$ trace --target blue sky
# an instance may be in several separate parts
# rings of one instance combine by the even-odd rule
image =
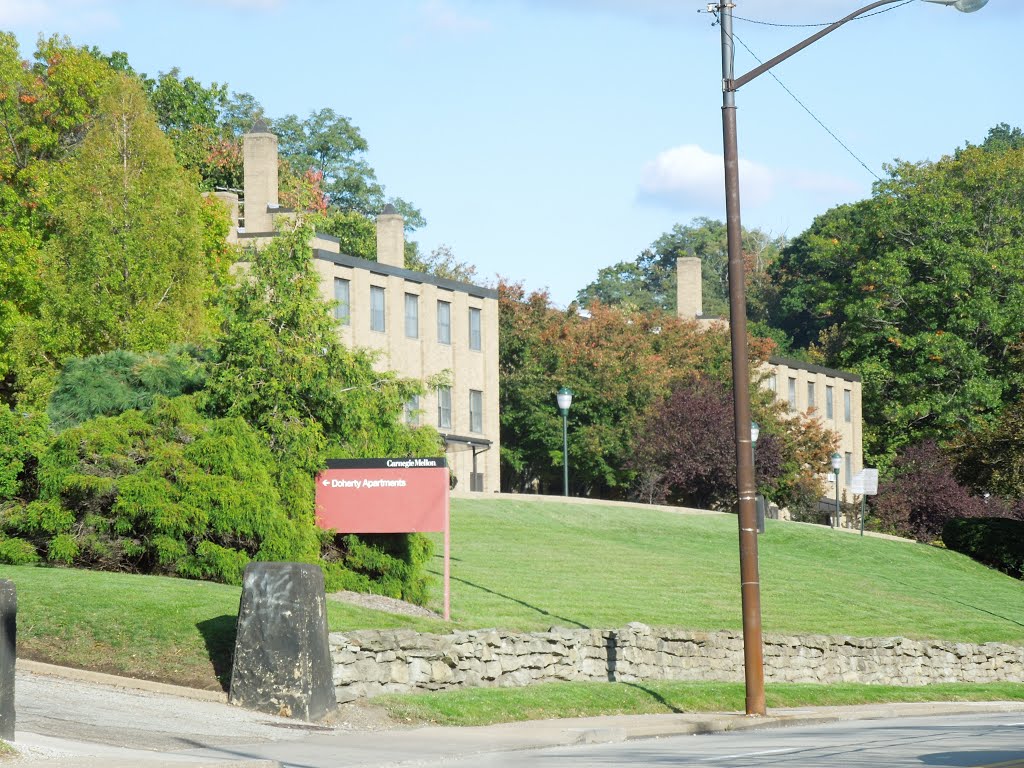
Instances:
[[[184,74],[255,95],[272,118],[329,107],[353,120],[369,143],[368,159],[387,191],[419,205],[429,224],[414,235],[426,250],[447,243],[459,259],[476,265],[483,282],[500,276],[550,290],[555,301],[564,305],[605,266],[632,258],[664,232],[697,216],[724,219],[721,159],[720,35],[703,3],[692,0],[378,0],[374,2],[294,0],[0,0],[0,28],[15,33],[28,57],[39,33],[69,35],[74,43],[127,52],[134,68],[152,75],[178,66]],[[973,15],[916,1],[850,24],[773,70],[780,80],[876,174],[892,159],[935,160],[967,141],[979,142],[996,123],[1024,126],[1020,35],[1024,28],[1023,0],[995,0]],[[793,237],[831,206],[869,196],[874,179],[767,74],[738,92],[743,224]],[[829,23],[862,4],[845,0],[737,0],[735,16],[780,24]],[[761,59],[768,59],[814,30],[737,21],[735,32]],[[757,64],[742,47],[738,48],[737,74]]]

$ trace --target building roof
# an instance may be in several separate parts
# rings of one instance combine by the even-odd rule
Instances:
[[[852,373],[813,364],[791,358],[773,356],[769,358],[767,362],[771,365],[776,365],[785,366],[792,369],[807,371],[813,373],[818,373],[852,382],[859,382],[862,380],[860,376]]]
[[[498,294],[497,290],[439,277],[425,273],[406,269],[343,254],[334,253],[320,249],[314,249],[314,258],[356,269],[364,269],[381,275],[396,276],[413,282],[430,284],[443,289],[465,293],[480,298],[498,299]]]

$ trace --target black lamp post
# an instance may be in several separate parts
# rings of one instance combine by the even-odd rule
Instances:
[[[708,3],[708,10],[717,13],[721,28],[723,108],[723,153],[724,157],[730,315],[739,524],[741,585],[746,696],[746,715],[762,715],[766,713],[764,686],[763,647],[761,628],[760,590],[757,552],[756,506],[753,479],[752,452],[746,448],[750,440],[749,360],[747,346],[745,291],[745,267],[742,255],[735,92],[744,85],[846,23],[874,9],[901,0],[878,0],[848,15],[738,78],[734,78],[733,0]],[[988,0],[926,0],[953,7],[964,12],[976,11],[986,4]]]
[[[569,496],[568,465],[567,420],[569,409],[572,402],[573,394],[572,389],[562,386],[555,397],[563,418],[563,487],[565,496]]]
[[[840,467],[842,459],[841,455],[837,451],[831,455],[831,464],[835,479],[835,515],[833,528],[840,526],[840,490],[839,485]]]

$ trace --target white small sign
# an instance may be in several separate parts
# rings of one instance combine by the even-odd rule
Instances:
[[[878,491],[878,470],[874,468],[866,468],[856,474],[851,478],[850,487],[850,492],[855,495],[876,495]]]

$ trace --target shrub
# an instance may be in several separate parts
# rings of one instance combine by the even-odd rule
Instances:
[[[116,415],[132,409],[150,408],[157,396],[173,397],[198,391],[205,381],[205,370],[194,349],[184,348],[161,354],[152,353],[144,355],[120,350],[69,361],[61,371],[48,406],[48,414],[55,429],[64,429],[100,415]]]
[[[926,441],[908,448],[897,457],[893,464],[894,476],[892,480],[881,485],[877,496],[873,497],[870,519],[874,528],[929,543],[939,538],[947,521],[954,518],[977,517],[987,514],[983,499],[974,496],[956,480],[952,464],[933,441]]]
[[[1024,575],[1024,521],[1014,519],[990,518],[954,519],[947,521],[942,531],[942,540],[948,548],[966,555],[988,566],[999,570],[1019,579]]]
[[[6,405],[0,403],[0,507],[16,500],[26,501],[34,495],[34,469],[38,455],[50,441],[46,419],[43,415],[27,412],[14,412]]]
[[[130,411],[119,416],[97,418],[63,432],[39,459],[39,498],[4,515],[0,523],[4,535],[30,543],[38,557],[53,563],[89,568],[192,577],[238,584],[245,564],[253,559],[317,562],[320,540],[312,522],[291,518],[281,504],[271,471],[274,461],[259,434],[239,418],[211,419],[198,415],[191,396],[159,401],[147,412]]]
[[[325,577],[329,591],[342,589],[380,594],[421,605],[426,603],[428,596],[429,576],[425,568],[433,554],[433,543],[425,535],[415,534],[337,535],[325,554]]]

